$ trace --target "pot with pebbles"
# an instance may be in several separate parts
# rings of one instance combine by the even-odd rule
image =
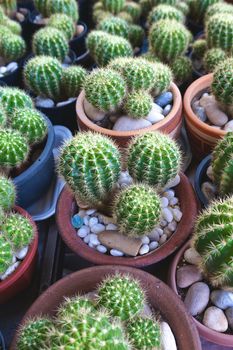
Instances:
[[[165,284],[146,272],[127,267],[115,266],[101,266],[86,269],[74,273],[56,283],[37,299],[26,314],[12,343],[10,349],[22,349],[41,348],[51,343],[60,347],[69,347],[72,339],[72,347],[90,349],[115,349],[130,350],[133,346],[135,350],[145,348],[149,349],[162,348],[166,350],[186,350],[190,347],[196,350],[201,350],[200,341],[192,320],[185,311],[183,305]],[[179,316],[179,325],[177,321],[177,312]]]
[[[36,263],[37,250],[38,246],[38,235],[36,226],[29,214],[21,208],[17,206],[14,206],[16,195],[14,185],[12,181],[1,175],[0,178],[0,304],[4,303],[11,298],[29,286],[32,279]]]
[[[187,309],[195,319],[195,322],[202,337],[216,344],[232,348],[233,344],[233,279],[232,256],[233,246],[231,226],[233,221],[232,210],[233,196],[213,202],[199,217],[197,221],[192,241],[186,244],[177,255],[172,264],[169,277],[169,283],[173,290],[182,298]]]
[[[59,174],[63,176],[68,185],[61,194],[58,203],[56,213],[56,219],[61,236],[72,251],[95,264],[113,264],[135,266],[146,266],[161,261],[174,252],[189,236],[197,211],[196,199],[191,185],[186,177],[182,174],[178,175],[181,158],[181,154],[175,142],[167,136],[159,133],[147,133],[137,137],[131,141],[123,167],[121,169],[121,155],[115,144],[105,136],[88,132],[78,134],[64,146],[59,163]]]

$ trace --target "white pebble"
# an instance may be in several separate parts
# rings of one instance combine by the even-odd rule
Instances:
[[[177,347],[175,338],[171,329],[169,325],[165,322],[161,322],[161,350],[177,350]]]
[[[165,234],[163,234],[160,239],[159,242],[160,245],[164,244],[167,240],[167,235]]]
[[[160,224],[161,227],[166,227],[168,223],[167,222],[165,219],[161,219]]]
[[[143,244],[139,251],[139,254],[142,255],[147,254],[148,253],[150,249],[148,244],[144,244],[144,246]]]
[[[173,190],[169,190],[165,192],[164,191],[163,196],[166,196],[164,197],[168,198],[168,200],[171,200],[174,196],[175,198],[175,192]]]
[[[65,100],[65,101],[60,102],[56,104],[56,107],[59,107],[64,106],[70,103],[70,101],[69,100]]]
[[[160,228],[155,228],[148,236],[151,240],[155,241],[159,241],[160,237],[163,233],[163,230]]]
[[[169,226],[167,226],[169,230],[173,232],[176,231],[177,227],[177,222],[176,221],[172,221],[172,222],[167,225]]]
[[[28,250],[28,246],[24,247],[20,250],[15,253],[15,255],[19,260],[23,260],[27,254]]]
[[[84,218],[86,215],[86,211],[84,210],[79,210],[78,215],[82,218]]]
[[[165,118],[163,114],[161,113],[163,112],[158,112],[157,107],[153,105],[151,110],[145,119],[152,123],[153,124],[154,124],[164,119]]]
[[[169,208],[163,208],[162,211],[162,217],[169,223],[173,221],[173,214]]]
[[[114,224],[111,223],[106,226],[106,230],[117,230],[118,227]]]
[[[180,222],[181,219],[183,214],[182,213],[179,209],[173,209],[173,214],[175,221]]]
[[[16,262],[12,265],[8,267],[8,268],[2,276],[1,274],[1,280],[4,280],[15,271],[18,266],[19,266],[20,262],[18,261]]]
[[[12,260],[12,264],[14,264],[17,260],[15,255],[13,255]]]
[[[77,232],[79,237],[83,238],[88,234],[90,233],[90,228],[87,226],[82,226]]]
[[[150,242],[150,240],[148,236],[144,236],[143,238],[142,236],[141,242],[142,240],[142,244],[149,244]]]
[[[224,126],[224,130],[228,132],[233,132],[233,120],[231,120]]]
[[[83,241],[87,244],[88,244],[90,240],[90,236],[88,233],[88,235],[84,237]]]
[[[96,209],[88,209],[86,212],[86,214],[90,216],[91,215],[95,213],[96,211]]]
[[[120,177],[118,182],[120,185],[125,184],[129,185],[132,184],[132,180],[133,181],[131,176],[127,173],[129,172],[121,172]]]
[[[102,224],[95,224],[97,225],[93,225],[91,228],[91,231],[96,234],[100,233],[101,232],[105,231],[105,226]]]
[[[8,64],[6,68],[8,72],[14,72],[18,67],[18,63],[16,62],[12,62]]]
[[[164,112],[163,111],[163,108],[157,104],[155,103],[154,102],[153,106],[156,111],[160,113]]]
[[[91,248],[95,248],[95,246],[90,242],[89,241],[88,246]]]
[[[178,198],[176,197],[174,197],[170,199],[169,204],[172,206],[176,205],[177,203],[178,205]]]
[[[150,243],[149,246],[150,251],[155,249],[158,248],[159,244],[157,241],[154,241]]]
[[[98,224],[98,218],[96,217],[91,217],[89,221],[89,226],[92,227],[94,225]]]
[[[6,73],[7,69],[5,66],[1,66],[3,67],[0,67],[0,73],[4,75]]]
[[[168,207],[169,202],[168,198],[164,197],[162,197],[161,200],[161,207],[164,208]]]
[[[100,243],[96,234],[90,234],[90,243],[94,245],[95,246],[99,245]]]
[[[177,173],[176,177],[167,183],[166,188],[170,188],[169,189],[174,187],[178,185],[180,182],[180,175],[178,174]]]
[[[214,182],[214,178],[212,165],[211,167],[210,165],[207,169],[207,172],[206,173],[210,180]]]
[[[111,248],[110,253],[112,256],[120,257],[124,255],[124,253],[116,249],[112,249]]]
[[[89,226],[89,222],[90,218],[88,215],[85,215],[85,217],[83,219],[85,225],[88,226]]]
[[[101,253],[106,253],[107,252],[107,248],[104,246],[100,244],[100,246],[99,244],[96,248],[98,252],[99,251]]]

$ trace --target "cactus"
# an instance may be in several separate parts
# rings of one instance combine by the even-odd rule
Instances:
[[[118,17],[125,20],[128,24],[133,24],[133,20],[132,16],[128,13],[124,11],[120,12],[117,16]]]
[[[29,245],[32,241],[34,237],[34,232],[33,227],[28,218],[25,217],[17,213],[12,213],[7,216],[6,217],[1,228],[3,233],[6,238],[11,244],[14,251],[20,250],[21,249]]]
[[[118,14],[123,8],[125,4],[125,0],[102,0],[102,3],[105,10],[110,12],[114,14]]]
[[[61,153],[59,162],[58,171],[64,178],[77,198],[83,202],[92,205],[100,205],[107,200],[109,195],[115,187],[120,175],[121,167],[119,150],[111,140],[101,135],[92,133],[79,133],[71,140],[66,143]]]
[[[109,12],[102,10],[97,10],[99,11],[95,11],[92,16],[93,18],[94,23],[98,24],[103,20],[107,18],[112,16],[113,15]]]
[[[67,15],[73,19],[73,21],[77,22],[79,18],[79,13],[77,3],[75,0],[34,0],[34,5],[38,12],[42,14],[45,18],[58,13],[66,14]]]
[[[26,51],[26,46],[25,41],[18,35],[12,34],[10,35],[4,35],[2,38],[1,46],[0,50],[0,54],[4,59],[6,62],[17,61],[24,56],[24,55]]]
[[[181,1],[176,4],[176,8],[180,10],[184,15],[185,16],[187,16],[188,15],[190,11],[189,4],[184,1]]]
[[[218,65],[224,61],[227,57],[226,53],[221,49],[219,48],[214,48],[206,51],[203,61],[206,72],[213,72]]]
[[[47,3],[48,5],[49,0],[34,0],[34,4],[35,8],[37,11],[38,12],[43,15],[44,18],[49,17],[48,8]]]
[[[14,206],[16,197],[16,193],[14,185],[12,181],[12,180],[9,179],[2,175],[0,175],[0,208],[1,208],[6,211],[10,210]]]
[[[162,188],[180,172],[181,154],[179,148],[174,140],[173,140],[168,136],[158,132],[150,132],[134,138],[131,142],[128,148],[128,157],[127,162],[129,174],[132,176],[135,181],[142,182],[152,186],[157,186]]]
[[[124,98],[126,94],[126,85],[124,80],[120,74],[110,69],[97,69],[92,72],[85,80],[84,85],[85,96],[88,102],[90,102],[93,106],[102,111],[109,112],[115,111],[121,105]]]
[[[191,46],[192,48],[192,52],[194,56],[200,59],[202,59],[203,58],[207,50],[207,41],[204,39],[199,39],[193,42]]]
[[[21,108],[15,110],[11,118],[11,127],[14,129],[19,131],[20,133],[26,137],[30,145],[34,145],[34,144],[42,142],[46,136],[48,131],[47,124],[43,116],[40,112],[35,109],[29,108]]]
[[[153,64],[154,70],[154,81],[153,90],[152,92],[153,96],[157,96],[164,92],[168,90],[172,82],[173,78],[172,72],[170,68],[166,65],[162,63],[157,62]]]
[[[164,19],[175,20],[179,22],[183,23],[185,19],[185,17],[181,11],[174,7],[169,5],[163,4],[162,4],[153,8],[151,12],[149,13],[148,20],[149,25],[153,25],[152,24],[157,22],[160,20]]]
[[[38,56],[40,57],[35,57],[29,60],[26,65],[24,69],[24,80],[26,85],[35,95],[39,95],[57,100],[60,98],[61,92],[61,85],[63,70],[61,63],[56,59],[51,57],[43,56]]]
[[[127,188],[121,192],[118,196],[115,201],[114,208],[114,216],[116,221],[119,228],[119,232],[124,235],[131,237],[141,237],[151,232],[159,223],[161,211],[160,199],[155,190],[143,184],[133,185]],[[148,162],[147,165],[148,168]]]
[[[134,348],[140,350],[147,350],[160,349],[161,347],[161,337],[160,324],[156,321],[151,318],[136,317],[135,319],[131,320],[127,326],[127,331],[129,338],[130,342],[132,343]]]
[[[122,321],[126,321],[133,318],[140,313],[143,309],[145,300],[145,296],[144,292],[141,287],[139,281],[135,279],[128,275],[117,274],[109,276],[104,279],[101,283],[98,288],[98,304],[106,308],[110,313],[113,316],[119,317]]]
[[[155,63],[160,62],[160,59],[157,57],[149,50],[150,51],[146,51],[148,52],[142,54],[141,57],[142,58],[150,62]]]
[[[90,32],[87,37],[86,42],[87,49],[88,49],[91,55],[92,56],[94,57],[96,50],[97,46],[99,46],[102,41],[107,37],[107,33],[102,31],[94,30]]]
[[[65,319],[66,317],[73,318],[77,317],[77,315],[82,314],[82,313],[87,311],[91,313],[95,311],[95,307],[92,301],[88,298],[79,296],[77,296],[70,298],[66,298],[65,300],[59,308],[57,312],[57,316],[59,320]]]
[[[68,98],[73,97],[77,97],[79,94],[83,86],[85,79],[87,76],[87,71],[83,68],[80,66],[70,66],[64,70],[62,77],[62,88],[64,95]]]
[[[181,56],[177,58],[172,62],[171,67],[174,77],[174,79],[177,85],[179,86],[184,83],[189,81],[192,77],[193,69],[192,62],[188,57],[184,56]]]
[[[12,20],[7,17],[3,19],[3,21],[0,20],[0,23],[7,27],[12,33],[17,35],[21,35],[22,29],[21,25],[17,22],[14,20]]]
[[[214,4],[210,6],[209,6],[205,14],[205,22],[208,22],[209,18],[214,15],[217,14],[222,14],[226,13],[233,14],[233,8],[232,4],[228,4],[224,2],[218,2]]]
[[[48,26],[49,26],[53,27],[63,32],[68,40],[72,39],[74,35],[76,30],[75,25],[72,19],[73,18],[71,18],[65,14],[64,14],[58,13],[60,14],[54,14],[49,18],[48,22]]]
[[[214,150],[212,154],[212,165],[214,180],[219,190],[220,194],[224,195],[233,193],[233,178],[232,174],[233,168],[233,133],[231,132],[224,136],[224,138],[219,141]]]
[[[134,91],[127,96],[124,106],[125,112],[126,110],[127,115],[135,119],[138,119],[147,117],[152,108],[153,104],[153,100],[150,94],[145,91],[141,90],[137,90],[139,91]]]
[[[153,0],[154,5],[159,6],[157,5],[164,4],[170,5],[172,6],[176,6],[178,2],[178,0]]]
[[[29,95],[28,95],[22,90],[16,88],[4,87],[0,87],[0,102],[5,111],[7,115],[7,117],[11,117],[11,116],[13,112],[16,108],[22,108],[26,107],[33,108],[33,102]]]
[[[21,135],[18,131],[14,131],[10,129],[0,129],[0,148],[1,152],[0,157],[0,167],[7,170],[14,167],[19,167],[27,160],[29,151],[29,146],[28,146],[26,138]]]
[[[0,23],[0,35],[2,39],[3,37],[3,36],[7,35],[11,35],[12,33],[10,29],[9,28],[4,25],[6,24]],[[0,45],[0,50],[1,48],[1,43]]]
[[[113,35],[117,35],[127,39],[129,35],[129,27],[128,23],[124,20],[120,18],[112,16],[110,17],[108,17],[99,23],[98,28],[100,30],[108,33]]]
[[[194,235],[192,242],[192,246],[197,250],[201,257],[201,261],[199,265],[200,270],[213,286],[222,289],[233,288],[233,272],[232,259],[233,243],[232,236],[233,214],[233,197],[229,197],[223,200],[214,201],[199,217],[196,223]]]
[[[124,6],[123,9],[123,10],[131,16],[133,20],[133,22],[137,23],[139,21],[141,14],[141,6],[138,4],[132,1],[127,1]]]
[[[49,346],[49,335],[53,326],[53,325],[52,321],[46,318],[39,317],[37,318],[27,320],[25,324],[21,327],[18,333],[18,337],[17,348],[19,350],[24,350],[29,349],[33,350],[44,349],[48,346]]]
[[[191,0],[189,4],[190,8],[190,12],[192,15],[192,17],[196,23],[202,23],[205,16],[205,14],[209,7],[210,6],[216,3],[221,2],[221,0]]]
[[[7,123],[7,116],[5,111],[0,105],[0,129],[5,127]]]
[[[156,55],[163,61],[169,62],[169,61],[173,60],[177,57],[183,55],[186,51],[188,47],[190,40],[190,32],[186,29],[184,25],[174,20],[170,20],[161,20],[153,24],[150,30],[149,36],[149,40],[150,46],[155,55]]]
[[[133,48],[138,47],[140,48],[142,46],[145,35],[144,29],[140,26],[135,24],[131,24],[129,27],[129,33],[128,37],[130,42]]]
[[[66,56],[68,55],[69,49],[68,43],[64,34],[59,30],[55,28],[51,27],[47,27],[41,29],[34,34],[32,42],[32,49],[34,54],[36,55],[40,55],[51,56],[56,58],[60,61],[63,62]]]
[[[4,274],[9,266],[13,263],[13,254],[12,249],[10,244],[1,233],[0,238],[0,275]]]
[[[229,53],[229,54],[233,54],[233,14],[223,13],[225,14],[216,14],[210,17],[210,18],[206,24],[206,31],[207,43],[209,48],[220,48]]]
[[[126,57],[118,57],[120,58],[116,58],[111,61],[110,62],[107,67],[108,68],[112,70],[116,71],[122,74],[123,74],[124,68],[126,64],[126,62],[132,62],[131,59],[132,58]]]
[[[5,12],[7,16],[12,16],[13,13],[17,11],[17,1],[15,0],[0,0],[0,4]]]

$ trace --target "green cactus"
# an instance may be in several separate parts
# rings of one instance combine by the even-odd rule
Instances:
[[[5,12],[7,16],[12,16],[13,13],[17,11],[17,1],[15,0],[0,0],[0,6],[2,6],[2,7]]]
[[[142,46],[145,35],[144,29],[140,26],[135,24],[130,24],[129,27],[129,35],[128,37],[131,44],[133,48],[138,47],[140,48]]]
[[[172,82],[173,78],[172,70],[166,65],[162,63],[156,62],[153,64],[154,70],[154,83],[153,90],[152,92],[153,96],[157,96],[164,92],[168,90]]]
[[[133,93],[128,94],[124,105],[124,109],[128,116],[129,116],[135,119],[138,119],[147,117],[152,108],[153,104],[153,100],[150,94],[143,90],[140,90],[136,91],[131,92]]]
[[[114,14],[118,14],[123,8],[125,4],[125,0],[102,0],[102,3],[105,10],[110,12]]]
[[[132,237],[140,237],[145,235],[151,232],[159,223],[161,211],[160,199],[155,190],[143,184],[133,185],[127,188],[120,193],[117,198],[114,205],[114,216],[116,221],[119,228],[119,232],[124,235]]]
[[[61,63],[56,59],[51,57],[43,56],[38,56],[40,57],[35,57],[29,60],[26,65],[24,69],[24,80],[26,85],[35,95],[39,95],[50,98],[54,100],[59,100],[61,93],[61,85],[63,70]]]
[[[172,62],[171,67],[174,77],[174,79],[177,85],[180,86],[180,85],[189,81],[192,79],[193,68],[191,59],[185,56],[182,56],[178,57]]]
[[[0,105],[0,129],[5,127],[7,123],[7,116],[5,111]]]
[[[37,11],[38,12],[43,15],[44,18],[49,17],[48,8],[47,3],[48,5],[49,0],[34,0],[34,4],[35,8]]]
[[[79,13],[77,3],[75,0],[34,0],[34,5],[38,12],[42,14],[45,18],[58,13],[66,14],[67,15],[73,19],[73,21],[77,22],[79,18]]]
[[[48,26],[49,26],[53,27],[63,32],[68,40],[70,40],[72,39],[74,35],[76,30],[75,25],[72,19],[73,18],[71,18],[65,14],[58,13],[60,14],[54,14],[49,18],[48,22]]]
[[[28,95],[22,90],[16,88],[6,87],[0,87],[0,102],[5,111],[7,115],[7,117],[11,117],[11,116],[13,112],[16,108],[22,108],[26,107],[33,108],[33,102],[29,95]]]
[[[7,17],[1,22],[1,21],[0,19],[0,23],[7,27],[12,33],[17,35],[21,35],[22,31],[22,28],[20,24],[14,20],[12,20]]]
[[[133,24],[133,20],[132,16],[128,13],[124,11],[120,12],[117,16],[118,17],[125,20],[128,24]]]
[[[7,269],[13,262],[13,254],[12,249],[10,244],[1,233],[0,238],[0,273],[1,275],[5,273]]]
[[[128,275],[122,275],[115,273],[117,274],[106,277],[101,283],[98,288],[98,304],[106,308],[112,316],[119,317],[122,321],[126,321],[133,318],[140,313],[143,309],[145,300],[145,296],[144,292],[141,287],[139,281]]]
[[[12,213],[7,216],[6,217],[3,223],[2,227],[2,231],[7,240],[11,243],[13,250],[16,251],[21,249],[24,247],[28,246],[32,241],[34,237],[34,232],[33,227],[28,218],[25,217],[17,213]]]
[[[209,7],[210,6],[216,3],[221,2],[221,0],[191,0],[189,4],[190,8],[190,12],[192,15],[192,17],[196,23],[202,23],[205,16],[205,14]]]
[[[129,35],[129,27],[128,23],[124,20],[120,18],[112,16],[110,17],[108,17],[99,23],[98,28],[100,30],[108,33],[113,35],[117,35],[127,39]]]
[[[10,29],[9,28],[4,25],[6,24],[0,23],[0,35],[2,39],[3,37],[3,36],[7,35],[11,35],[12,33]],[[0,45],[0,50],[1,48],[1,43]]]
[[[210,17],[210,18],[206,24],[206,31],[207,43],[209,48],[220,48],[229,53],[229,54],[233,54],[233,14],[231,14],[225,13],[221,14],[218,13],[214,15]]]
[[[40,55],[51,56],[56,58],[60,61],[63,62],[69,51],[69,46],[65,36],[61,31],[55,28],[51,27],[46,27],[39,30],[34,34],[32,42],[32,49],[34,54],[36,55]]]
[[[35,109],[29,108],[19,108],[21,109],[16,109],[13,114],[10,121],[11,123],[11,127],[16,130],[20,131],[22,135],[24,135],[27,139],[30,145],[34,145],[34,144],[42,142],[46,136],[48,131],[47,125],[46,121],[41,113]]]
[[[107,18],[112,16],[113,15],[109,12],[102,10],[97,10],[99,11],[95,11],[92,16],[93,18],[93,22],[97,24],[98,24],[103,20]]]
[[[222,14],[226,13],[233,14],[233,8],[232,4],[228,4],[224,2],[218,2],[214,4],[210,6],[209,6],[205,14],[205,22],[208,22],[209,18],[214,15],[217,14]]]
[[[72,318],[78,317],[76,316],[83,313],[87,311],[91,313],[92,312],[96,312],[94,304],[91,300],[86,297],[80,296],[76,296],[71,298],[66,298],[64,302],[62,303],[57,312],[57,316],[59,320],[66,319],[67,317]]]
[[[192,245],[201,256],[201,261],[199,265],[200,269],[212,285],[221,289],[233,288],[233,272],[232,259],[233,243],[232,236],[233,214],[233,197],[229,197],[223,200],[214,201],[199,217],[196,223],[194,235],[192,242]]]
[[[185,16],[187,16],[188,15],[190,11],[189,4],[184,1],[181,1],[176,4],[176,8],[180,10],[184,15]]]
[[[106,67],[108,68],[122,74],[123,75],[124,68],[126,64],[126,62],[131,62],[131,58],[127,57],[118,57],[120,58],[116,58],[109,62],[108,66]]]
[[[1,227],[5,217],[5,213],[2,207],[0,207],[0,229],[1,231]]]
[[[86,42],[87,49],[89,50],[90,54],[90,55],[94,57],[96,50],[97,46],[99,46],[102,41],[107,37],[107,33],[102,31],[94,30],[90,32],[87,37]]]
[[[141,7],[140,5],[132,1],[127,1],[124,6],[122,10],[129,14],[132,18],[134,23],[137,23],[139,20],[142,12]]]
[[[84,82],[87,76],[87,71],[83,68],[80,66],[70,66],[63,71],[62,80],[62,86],[63,94],[68,98],[73,97],[77,97],[79,94],[82,88],[83,88]]]
[[[0,54],[4,59],[6,62],[17,61],[25,55],[26,50],[26,46],[25,42],[19,35],[12,34],[8,35],[3,35],[0,50]]]
[[[191,46],[192,48],[192,52],[194,56],[200,59],[202,59],[204,56],[207,50],[207,41],[204,39],[199,39],[195,41],[194,41]]]
[[[124,80],[120,74],[110,69],[97,69],[87,76],[85,80],[84,85],[85,96],[88,102],[90,102],[93,106],[102,111],[109,112],[115,111],[122,103],[124,98],[126,94],[126,85]]]
[[[226,53],[221,49],[219,48],[215,48],[211,49],[206,51],[208,52],[206,52],[203,60],[204,66],[206,72],[213,72],[218,65],[224,61],[227,57]]]
[[[49,346],[49,335],[51,331],[53,326],[53,322],[50,320],[46,318],[38,317],[39,318],[35,318],[27,320],[25,324],[21,327],[18,333],[18,337],[17,348],[19,350],[24,350],[29,349],[33,350],[44,349],[48,346]]]
[[[16,194],[15,185],[14,187],[13,181],[0,174],[0,206],[3,210],[7,211],[13,208],[14,204],[15,204]]]
[[[160,20],[164,19],[175,20],[182,23],[184,22],[185,18],[184,14],[179,10],[171,5],[162,4],[153,8],[151,12],[149,13],[148,20],[149,25],[153,25],[152,24],[157,22]]]
[[[77,198],[83,202],[92,205],[100,205],[106,201],[109,195],[115,187],[120,175],[121,169],[120,154],[118,149],[112,141],[106,137],[97,134],[91,133],[79,133],[70,141],[66,143],[61,153],[59,162],[58,171],[64,178]]]
[[[135,319],[131,320],[127,326],[127,330],[130,342],[132,343],[135,349],[140,350],[147,350],[160,349],[161,347],[161,333],[160,326],[159,322],[151,318],[137,317]]]
[[[168,62],[174,60],[175,58],[184,54],[188,48],[190,40],[190,32],[186,29],[184,25],[174,20],[170,20],[161,20],[153,24],[150,30],[149,36],[149,40],[150,46],[155,55],[159,57],[163,61]]]
[[[27,139],[21,135],[18,131],[14,131],[10,129],[0,129],[0,148],[1,152],[0,157],[0,167],[7,170],[8,169],[15,167],[19,167],[27,160],[29,151],[29,147],[27,143]]]
[[[181,153],[175,141],[168,136],[158,132],[150,132],[134,138],[131,142],[128,148],[128,157],[127,162],[129,174],[132,176],[135,181],[145,183],[152,186],[156,186],[162,188],[179,173],[181,162]]]

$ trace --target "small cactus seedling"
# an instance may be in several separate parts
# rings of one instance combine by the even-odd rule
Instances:
[[[119,73],[109,69],[96,69],[91,74],[86,77],[84,84],[85,96],[88,102],[98,109],[107,112],[114,111],[121,105],[124,98],[126,94],[126,86],[125,82],[123,78]]]
[[[118,14],[123,8],[125,4],[125,0],[102,0],[102,3],[105,10],[110,12],[114,14]]]
[[[124,106],[125,112],[126,110],[127,115],[135,119],[138,119],[147,117],[152,108],[153,104],[153,100],[150,94],[145,91],[141,90],[137,90],[139,91],[134,91],[131,93],[127,95],[126,100]]]
[[[133,318],[140,313],[143,309],[145,300],[145,296],[144,292],[141,287],[139,281],[127,275],[116,274],[105,278],[100,285],[98,289],[98,301],[99,305],[105,307],[110,313],[113,316],[119,317],[122,321],[126,321]]]
[[[200,23],[203,21],[206,12],[210,6],[216,3],[221,2],[221,0],[191,0],[189,4],[190,8],[190,12],[196,23]]]
[[[0,105],[0,129],[5,127],[7,123],[7,116],[5,111]]]
[[[140,350],[147,350],[160,349],[161,347],[161,333],[160,326],[159,322],[158,322],[151,318],[137,317],[135,317],[135,318],[131,320],[127,326],[127,333],[128,331],[129,340],[133,345],[135,349]]]
[[[209,18],[214,15],[217,14],[222,14],[226,13],[233,14],[233,8],[232,4],[228,4],[224,2],[218,2],[208,7],[206,12],[205,15],[205,23],[208,22]]]
[[[26,50],[26,46],[25,42],[19,35],[11,34],[9,35],[5,35],[2,37],[2,41],[0,47],[0,55],[4,58],[5,62],[17,61],[25,55]]]
[[[207,50],[207,41],[204,39],[199,39],[193,42],[191,46],[192,48],[192,52],[194,56],[200,59],[202,59],[203,58]]]
[[[137,23],[139,21],[142,11],[141,6],[138,4],[132,1],[127,1],[124,6],[123,9],[123,11],[129,14],[133,20],[134,23]]]
[[[159,223],[160,218],[161,214],[161,208],[160,199],[155,190],[143,184],[137,185],[132,185],[121,192],[116,199],[113,210],[115,219],[119,228],[120,233],[132,237],[140,237],[145,235],[151,232]]]
[[[196,224],[192,245],[201,256],[200,269],[204,275],[214,287],[225,289],[229,288],[229,289],[233,290],[233,268],[232,259],[233,243],[232,236],[233,214],[233,197],[229,197],[225,199],[213,202],[199,217]]]
[[[65,300],[59,308],[57,314],[58,319],[63,320],[61,319],[66,319],[66,317],[73,318],[78,317],[76,316],[85,312],[91,312],[89,313],[96,311],[93,302],[89,299],[85,297],[81,296],[75,296],[77,297],[67,298]]]
[[[72,140],[67,142],[61,152],[58,169],[60,175],[62,175],[78,199],[85,203],[92,205],[100,205],[107,200],[109,195],[115,187],[120,175],[121,167],[119,150],[111,140],[104,136],[92,133],[78,133]]]
[[[151,25],[156,22],[163,19],[175,20],[182,23],[184,22],[185,17],[181,11],[174,7],[169,5],[163,4],[162,4],[153,8],[149,15],[148,20],[149,25]]]
[[[87,76],[87,71],[83,68],[80,66],[71,66],[65,69],[64,69],[62,77],[62,90],[64,95],[68,98],[73,97],[77,97],[83,87],[85,79]]]
[[[152,92],[153,96],[157,96],[168,90],[172,82],[173,78],[172,70],[166,65],[162,63],[156,62],[153,64],[154,72],[154,81],[153,88]]]
[[[128,37],[131,44],[134,48],[136,47],[140,47],[142,46],[145,35],[144,29],[140,26],[135,24],[130,24],[129,27],[129,35]]]
[[[71,18],[65,14],[58,13],[60,14],[54,14],[49,18],[48,22],[48,26],[49,26],[53,27],[63,32],[68,40],[70,40],[72,39],[74,35],[76,30],[75,25],[72,19],[73,18]]]
[[[193,69],[192,62],[188,57],[184,56],[181,56],[177,58],[172,62],[171,67],[174,77],[174,79],[177,85],[179,86],[184,83],[189,81],[192,77]]]
[[[8,267],[12,264],[13,260],[13,254],[11,246],[4,236],[5,235],[0,234],[0,275],[5,273]]]
[[[9,179],[2,175],[0,175],[0,207],[4,210],[8,211],[9,210],[13,207],[15,203],[16,193],[14,185],[12,181],[12,180]]]
[[[128,158],[127,163],[129,172],[135,181],[142,182],[152,186],[157,186],[162,188],[180,172],[181,154],[179,148],[175,142],[168,136],[158,132],[150,132],[134,138],[131,142],[128,149]]]
[[[223,62],[227,57],[226,52],[219,48],[212,48],[214,49],[207,50],[204,57],[203,61],[206,72],[213,72],[217,66]]]
[[[12,114],[15,109],[22,108],[26,107],[33,108],[33,102],[29,95],[28,95],[22,90],[16,88],[4,87],[0,87],[0,102],[6,113],[8,118],[10,118]]]
[[[229,54],[233,54],[233,14],[231,14],[225,13],[221,14],[218,13],[214,15],[210,17],[210,18],[206,24],[206,34],[208,46],[210,48],[220,48],[229,53]]]
[[[122,37],[128,39],[129,33],[129,27],[128,23],[124,20],[120,18],[112,16],[113,17],[108,17],[99,23],[98,28],[100,30],[108,33],[113,35],[117,35]]]

